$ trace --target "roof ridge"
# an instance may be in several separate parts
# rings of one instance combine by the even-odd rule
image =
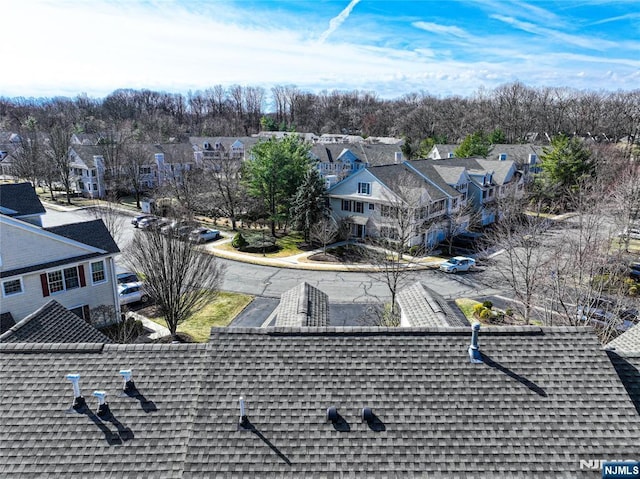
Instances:
[[[238,327],[231,328],[219,327],[212,328],[211,335],[240,334],[285,335],[343,335],[347,336],[362,335],[376,335],[380,336],[389,335],[467,335],[470,331],[469,327],[452,326],[426,327],[334,327],[287,327],[277,326],[266,328]],[[593,334],[590,327],[548,326],[502,326],[500,327],[488,327],[481,330],[481,335],[536,335],[572,332]]]
[[[101,352],[106,344],[104,343],[0,343],[0,353],[42,353],[46,352],[53,353],[71,353],[69,352],[84,353]]]

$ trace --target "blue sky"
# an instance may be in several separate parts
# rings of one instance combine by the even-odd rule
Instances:
[[[10,0],[3,4],[0,50],[4,70],[0,76],[0,96],[75,96],[82,93],[101,98],[117,88],[147,89],[185,93],[218,85],[262,86],[268,91],[273,85],[295,85],[304,91],[358,90],[375,91],[381,98],[396,98],[411,92],[428,92],[437,96],[470,95],[517,79],[530,86],[570,87],[585,90],[628,90],[640,88],[640,10],[638,0],[528,1],[476,0],[414,0],[410,1],[364,0],[178,0]]]

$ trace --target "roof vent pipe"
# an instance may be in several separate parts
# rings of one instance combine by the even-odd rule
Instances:
[[[126,393],[130,392],[134,390],[135,390],[135,385],[132,379],[132,371],[133,370],[130,369],[126,370],[120,370],[119,373],[123,378],[123,391]]]
[[[246,427],[248,424],[248,418],[246,414],[245,403],[244,397],[240,397],[239,400],[240,416],[239,421],[239,425],[242,427]]]
[[[368,423],[374,420],[374,414],[371,408],[369,407],[363,407],[360,412],[360,414],[362,422],[366,422]]]
[[[468,349],[469,358],[471,363],[478,364],[483,362],[479,349],[478,341],[478,337],[480,328],[480,323],[475,322],[472,326],[472,334],[471,343]]]
[[[64,377],[72,383],[74,394],[74,401],[72,407],[75,411],[82,408],[86,405],[85,399],[82,397],[79,386],[80,374],[68,374]]]
[[[339,416],[337,408],[334,406],[332,406],[327,409],[326,414],[326,421],[329,422],[335,422],[337,421]]]
[[[104,391],[94,391],[92,395],[98,399],[98,407],[97,416],[102,417],[107,416],[110,412],[108,404],[106,403],[106,399],[107,393]]]

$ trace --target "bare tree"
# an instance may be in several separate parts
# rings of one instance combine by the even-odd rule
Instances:
[[[59,178],[67,197],[67,203],[71,205],[71,174],[69,154],[69,150],[71,146],[71,127],[65,123],[64,119],[57,119],[48,131],[48,143],[45,152],[49,167],[53,170],[52,174],[53,178]]]
[[[38,128],[37,122],[35,118],[29,116],[22,126],[19,133],[20,141],[19,145],[14,154],[14,160],[12,170],[13,175],[19,178],[23,178],[31,182],[35,188],[43,177],[44,153],[44,146]],[[51,191],[52,200],[54,200],[53,193]]]
[[[501,260],[496,262],[494,269],[515,299],[514,308],[523,318],[526,324],[530,324],[533,308],[537,305],[539,296],[546,288],[545,277],[549,275],[549,265],[553,262],[553,257],[542,243],[541,238],[544,232],[548,227],[548,220],[538,215],[524,214],[523,203],[513,199],[507,199],[500,203],[501,218],[494,226],[489,235],[488,241],[493,247],[502,251]]]
[[[323,255],[326,255],[326,246],[334,241],[338,234],[338,226],[335,220],[329,216],[323,216],[321,220],[315,223],[311,228],[309,234],[311,241],[321,243],[323,248]]]
[[[216,258],[193,247],[188,241],[183,241],[175,235],[164,235],[157,231],[137,232],[126,254],[126,260],[130,267],[143,275],[146,291],[155,302],[173,337],[177,339],[177,327],[217,292],[223,277],[223,266],[217,263]]]
[[[117,208],[117,201],[113,192],[109,192],[104,200],[96,200],[95,205],[91,210],[93,216],[98,219],[102,219],[102,220],[110,234],[113,238],[117,245],[121,245],[124,229],[126,225],[126,220]]]

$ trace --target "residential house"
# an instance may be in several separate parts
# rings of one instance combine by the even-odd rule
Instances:
[[[250,149],[259,141],[256,137],[190,137],[189,142],[193,150],[196,165],[200,167],[217,169],[216,161],[244,161],[250,158]]]
[[[543,154],[543,146],[528,143],[526,144],[495,144],[490,146],[489,152],[487,159],[503,161],[507,160],[512,161],[516,164],[516,168],[527,178],[531,174],[541,172],[541,157]]]
[[[89,320],[92,308],[104,305],[113,307],[115,318],[119,317],[120,310],[115,277],[114,257],[120,251],[102,221],[96,220],[47,228],[43,228],[0,214],[0,243],[2,247],[0,254],[0,272],[1,290],[0,314],[10,313],[14,321],[18,322],[53,299],[85,320]]]
[[[431,149],[427,155],[427,159],[437,159],[435,160],[453,158],[455,157],[455,151],[459,145],[455,144],[435,144]]]
[[[640,416],[609,358],[589,328],[486,327],[473,337],[468,328],[274,328],[213,328],[209,344],[0,344],[0,428],[0,470],[4,479],[60,476],[101,477],[230,478],[234,477],[293,478],[417,477],[498,479],[601,478],[600,460],[637,460],[640,456]]]
[[[0,214],[15,218],[37,226],[42,226],[41,216],[46,212],[32,185],[28,182],[22,183],[8,183],[0,184]]]
[[[55,300],[51,300],[0,335],[0,343],[112,343],[110,339],[93,326],[70,311]]]
[[[0,131],[0,178],[10,180],[14,179],[14,167],[15,155],[20,146],[21,142],[20,136],[14,133],[6,131]]]
[[[107,185],[105,181],[105,164],[104,155],[105,151],[103,146],[82,144],[74,144],[70,147],[69,154],[70,182],[74,187],[74,191],[80,193],[84,196],[90,198],[104,198],[107,192]]]
[[[456,198],[456,208],[460,207],[462,194],[447,185],[443,189],[414,169],[412,161],[399,164],[372,167],[356,172],[327,191],[334,219],[339,222],[344,221],[350,225],[351,236],[355,238],[378,237],[401,240],[406,240],[409,246],[420,245],[432,247],[444,239],[448,230],[446,222],[447,215],[453,206],[452,198]]]

